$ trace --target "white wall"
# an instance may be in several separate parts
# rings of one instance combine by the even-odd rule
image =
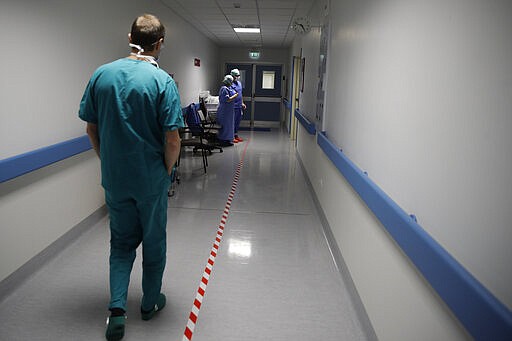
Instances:
[[[0,25],[5,62],[0,64],[0,93],[2,106],[0,110],[0,159],[6,158],[77,137],[85,134],[85,123],[78,119],[77,112],[82,93],[94,69],[102,64],[128,55],[127,36],[135,17],[145,12],[152,13],[160,17],[168,31],[160,62],[162,68],[174,74],[179,86],[183,106],[197,99],[199,90],[217,85],[218,48],[201,34],[173,13],[159,1],[106,1],[94,0],[82,2],[68,1],[3,0],[0,4]],[[99,162],[91,151],[35,172],[0,184],[0,281],[7,276],[82,220],[104,204],[102,189],[99,184]],[[201,68],[192,66],[194,58],[201,58]]]
[[[401,0],[367,1],[330,1],[331,35],[325,120],[328,136],[395,201],[406,211],[416,215],[420,225],[510,309],[512,305],[512,269],[509,265],[512,258],[512,152],[512,39],[511,2],[506,0],[486,1],[466,1],[458,0],[426,2]],[[301,130],[298,137],[298,150],[379,339],[384,340],[459,340],[467,337],[456,321],[375,219],[316,145],[316,141]],[[292,53],[316,54],[315,47],[307,42],[312,36],[294,44]],[[301,98],[301,104],[310,101]]]
[[[134,18],[141,13],[150,12],[160,17],[167,29],[165,48],[161,54],[160,67],[173,74],[178,82],[182,100],[185,104],[197,99],[198,90],[217,84],[218,49],[212,43],[157,0],[141,2],[135,1],[103,1],[95,0],[81,3],[70,1],[25,1],[5,0],[0,3],[0,27],[3,33],[2,45],[7,47],[11,62],[0,64],[2,107],[0,118],[1,159],[78,136],[83,135],[83,123],[76,118],[77,108],[87,81],[94,70],[103,63],[127,56],[129,52],[127,36]],[[192,66],[194,58],[200,58],[202,63],[200,68]]]
[[[0,242],[0,281],[5,278],[76,225],[102,205],[104,201],[100,185],[99,164],[96,154],[92,151],[83,153],[20,177],[0,184],[0,231],[2,235]]]

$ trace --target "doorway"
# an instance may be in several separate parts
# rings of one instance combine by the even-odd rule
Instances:
[[[279,127],[281,123],[282,79],[283,66],[278,64],[244,64],[226,63],[226,74],[230,74],[231,69],[238,68],[240,71],[240,80],[242,84],[243,100],[247,107],[242,118],[241,127]]]

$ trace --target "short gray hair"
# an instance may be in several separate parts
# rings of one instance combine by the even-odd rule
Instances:
[[[230,75],[225,75],[224,80],[223,78],[223,83],[226,85],[231,85],[233,82],[233,77]]]

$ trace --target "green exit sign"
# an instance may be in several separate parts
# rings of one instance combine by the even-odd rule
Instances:
[[[260,52],[258,51],[250,51],[249,53],[249,57],[252,59],[259,59],[260,55]]]

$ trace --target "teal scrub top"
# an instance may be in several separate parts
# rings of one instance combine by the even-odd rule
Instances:
[[[83,121],[98,124],[102,178],[102,187],[114,194],[144,197],[161,193],[163,189],[169,186],[170,180],[165,166],[164,155],[165,131],[172,131],[184,126],[179,94],[174,80],[164,71],[145,61],[124,58],[101,66],[94,73],[87,86],[80,104],[79,116]]]

